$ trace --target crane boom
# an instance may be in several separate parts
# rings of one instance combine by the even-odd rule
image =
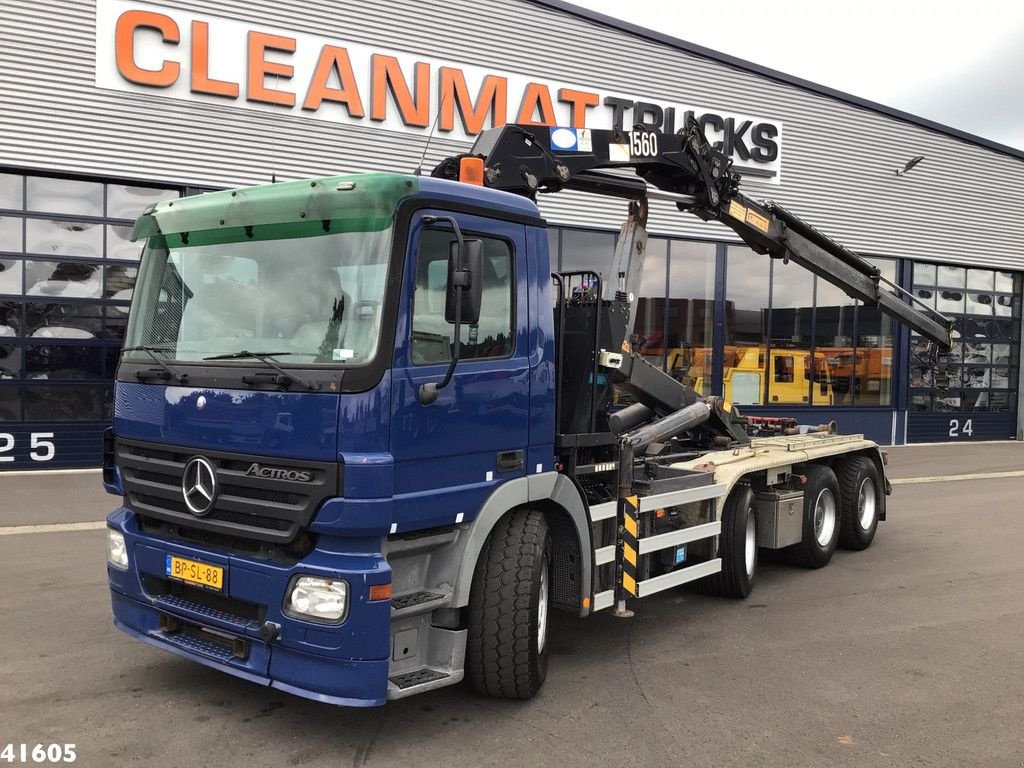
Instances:
[[[729,227],[754,251],[797,263],[857,299],[892,316],[946,350],[951,344],[952,322],[929,307],[918,308],[904,299],[913,297],[883,277],[879,269],[774,202],[758,202],[739,191],[740,177],[732,168],[729,158],[710,144],[697,124],[692,119],[681,133],[665,134],[639,127],[631,131],[618,130],[555,128],[544,126],[508,125],[483,132],[469,153],[448,158],[433,170],[434,177],[461,179],[465,160],[470,160],[479,171],[479,182],[486,186],[536,198],[537,193],[553,193],[566,189],[625,198],[639,204],[631,207],[631,221],[639,214],[645,222],[647,197],[665,197],[674,201],[680,210]],[[618,272],[636,278],[640,270],[631,258],[644,251],[643,247],[620,248]],[[644,234],[629,223],[631,245]],[[633,176],[621,175],[617,170],[632,170]]]

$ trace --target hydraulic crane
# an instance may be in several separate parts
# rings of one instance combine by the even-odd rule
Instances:
[[[540,193],[554,193],[564,189],[621,197],[632,201],[629,219],[624,227],[616,262],[626,277],[626,293],[632,293],[642,268],[644,248],[635,245],[644,239],[648,198],[662,198],[674,201],[680,210],[729,227],[755,252],[797,263],[861,301],[894,317],[944,349],[951,344],[951,322],[922,304],[920,309],[905,301],[914,297],[886,279],[879,269],[774,202],[759,203],[739,191],[740,175],[731,169],[731,161],[709,143],[697,123],[691,120],[679,134],[663,134],[640,128],[631,131],[555,128],[540,126],[509,125],[484,132],[469,153],[444,160],[433,172],[441,178],[459,178],[463,171],[476,174],[483,185],[535,198]],[[633,177],[614,174],[618,169],[633,170]]]

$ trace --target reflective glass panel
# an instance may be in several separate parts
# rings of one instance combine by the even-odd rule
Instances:
[[[9,344],[0,344],[0,379],[8,380],[20,378],[21,370],[21,351],[20,347]]]
[[[102,365],[104,348],[93,346],[74,346],[62,344],[49,344],[45,345],[26,345],[25,350],[25,379],[37,380],[98,379],[103,377]]]
[[[943,314],[961,314],[965,312],[966,302],[966,291],[963,289],[940,288],[937,292],[936,309]]]
[[[999,271],[995,273],[995,290],[1003,292],[1013,292],[1014,288],[1014,273],[1010,272]]]
[[[27,302],[25,336],[38,339],[60,338],[65,339],[84,339],[99,338],[101,329],[102,307],[97,304],[67,304],[43,302]]]
[[[105,275],[104,296],[119,301],[130,301],[138,271],[137,267],[132,267],[117,265],[108,265],[105,269]]]
[[[111,391],[109,385],[67,385],[27,384],[23,387],[26,421],[103,421]]]
[[[1014,315],[1014,309],[1015,297],[1008,295],[999,295],[995,297],[993,308],[995,316],[1008,317]]]
[[[21,406],[20,387],[0,384],[0,422],[21,421]]]
[[[62,298],[100,298],[102,294],[102,267],[94,263],[25,260],[26,295]]]
[[[643,357],[650,363],[660,368],[664,366],[666,357],[665,338],[665,297],[667,281],[668,257],[668,240],[651,237],[648,242],[645,264],[637,291],[636,306],[636,317],[633,330],[632,341]]]
[[[714,318],[714,296],[716,261],[716,248],[715,244],[673,240],[670,244],[668,319],[666,334],[667,363],[669,371],[675,378],[695,387],[700,394],[712,395],[712,338]]]
[[[615,245],[615,235],[611,233],[565,229],[562,231],[561,246],[562,250],[560,271],[565,272],[584,270],[595,270],[606,283],[616,280],[615,276],[607,274],[611,271]]]
[[[766,368],[765,353],[770,271],[770,259],[741,246],[729,246],[727,259],[726,314],[726,336],[724,353],[723,394],[726,399],[737,404],[759,404],[763,402],[764,381]]]
[[[15,337],[21,335],[21,304],[18,302],[0,301],[0,338],[6,338]]]
[[[22,283],[23,265],[21,260],[16,260],[0,259],[0,294],[7,294],[20,295],[22,292]]]
[[[30,253],[100,258],[103,252],[103,227],[99,224],[54,220],[30,219],[26,221],[26,251]]]
[[[138,261],[141,255],[144,241],[131,242],[132,227],[108,225],[107,230],[106,258],[114,259]]]
[[[26,185],[26,209],[30,211],[103,217],[103,183],[29,176]]]
[[[966,295],[966,311],[968,314],[987,315],[992,315],[994,311],[994,296],[990,293],[977,293],[969,291]]]
[[[107,207],[106,216],[110,218],[118,218],[134,220],[139,217],[144,209],[152,203],[167,200],[176,199],[180,196],[177,190],[115,184],[107,184]]]
[[[989,270],[979,269],[969,269],[967,272],[967,288],[982,291],[992,291],[994,288],[995,273]]]
[[[964,288],[966,285],[966,268],[943,265],[937,265],[937,285],[941,287],[958,288]]]
[[[23,207],[23,176],[16,174],[0,173],[0,209],[21,210]]]
[[[0,215],[0,252],[10,252],[19,253],[23,251],[23,220],[19,217],[7,215]]]
[[[936,285],[936,268],[934,264],[920,263],[914,263],[912,266],[912,272],[914,285]]]
[[[772,374],[769,378],[768,402],[775,404],[810,404],[811,379],[822,384],[819,399],[827,403],[833,396],[824,356],[817,367],[812,361],[812,322],[814,303],[814,275],[797,264],[774,261],[773,265],[771,307],[769,326],[771,335],[771,366]]]

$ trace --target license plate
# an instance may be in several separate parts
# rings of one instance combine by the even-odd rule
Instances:
[[[223,589],[224,583],[224,568],[183,558],[166,555],[165,572],[170,578],[198,585],[219,591]]]

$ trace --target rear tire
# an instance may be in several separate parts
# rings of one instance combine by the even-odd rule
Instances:
[[[785,549],[790,562],[808,568],[820,568],[828,564],[836,549],[839,537],[840,519],[840,488],[835,474],[827,465],[807,464],[802,471],[807,479],[804,489],[803,541]]]
[[[726,500],[723,511],[721,533],[719,537],[719,555],[722,560],[722,571],[704,579],[700,585],[707,593],[725,597],[746,598],[752,590],[757,567],[758,553],[755,512],[756,508],[755,495],[749,486],[736,486]]]
[[[508,514],[498,522],[487,540],[475,570],[468,610],[468,632],[466,654],[466,670],[476,692],[490,696],[515,699],[531,699],[542,687],[546,676],[548,657],[547,649],[548,613],[550,602],[550,543],[547,523],[543,515],[538,511],[520,510]]]
[[[858,551],[863,550],[870,546],[876,533],[879,520],[879,511],[883,492],[878,468],[872,460],[864,456],[854,456],[841,463],[838,468],[841,497],[841,519],[839,545],[843,548]]]

